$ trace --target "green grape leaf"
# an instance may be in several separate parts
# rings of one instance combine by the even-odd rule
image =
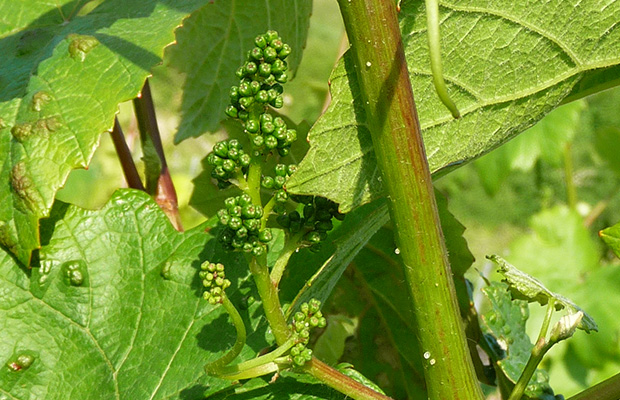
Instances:
[[[437,176],[492,150],[534,124],[569,96],[575,98],[618,83],[620,32],[614,28],[620,20],[620,3],[614,2],[569,0],[555,3],[515,2],[504,0],[456,0],[441,2],[441,20],[443,67],[450,94],[461,112],[462,118],[455,120],[441,103],[432,84],[426,31],[424,1],[402,2],[399,17],[407,61],[431,172]],[[287,186],[292,193],[322,195],[340,204],[343,213],[383,195],[383,189],[361,100],[351,56],[347,52],[331,75],[331,106],[314,126],[309,135],[311,150]]]
[[[72,169],[87,167],[98,144],[101,133],[111,129],[119,103],[136,97],[153,67],[162,61],[164,47],[174,41],[174,30],[187,15],[207,1],[145,0],[137,3],[120,0],[110,0],[90,4],[78,1],[62,0],[57,1],[33,0],[26,2],[2,0],[0,6],[3,22],[0,27],[0,160],[0,245],[12,252],[25,265],[29,264],[32,250],[39,247],[38,221],[48,215],[56,193],[63,184]]]
[[[530,357],[533,346],[525,330],[526,321],[529,317],[529,312],[527,302],[522,300],[512,300],[507,283],[493,282],[482,290],[490,302],[491,308],[480,316],[481,326],[486,335],[487,349],[488,354],[492,361],[498,374],[498,385],[503,394],[507,397],[514,385],[518,380]],[[546,397],[554,392],[550,388],[546,371],[537,369],[526,389],[525,394],[528,399],[554,399],[553,395]]]
[[[529,302],[537,302],[542,305],[546,305],[550,299],[554,299],[554,306],[557,311],[566,308],[569,314],[583,313],[583,317],[576,327],[589,333],[591,331],[598,331],[598,326],[594,320],[578,306],[569,299],[559,294],[550,291],[537,279],[528,274],[521,271],[497,255],[491,255],[486,257],[498,265],[498,272],[504,276],[506,282],[509,286],[514,298],[525,300]]]
[[[182,72],[187,73],[182,104],[182,119],[175,138],[176,143],[217,129],[220,121],[226,118],[224,111],[229,102],[229,88],[239,81],[234,72],[245,61],[247,52],[252,48],[255,37],[269,29],[277,30],[284,42],[290,45],[293,51],[287,60],[292,71],[299,65],[306,39],[312,7],[312,0],[240,0],[212,2],[188,19],[177,33],[177,45],[171,48],[171,65]]]
[[[329,365],[336,365],[344,353],[345,347],[345,343],[350,337],[354,336],[358,327],[357,318],[352,318],[342,314],[327,315],[327,325],[324,332],[319,337],[313,347],[313,355],[322,361]]]
[[[42,247],[38,253],[37,266],[29,270],[19,269],[8,252],[0,252],[0,364],[10,363],[23,354],[35,358],[29,368],[16,372],[6,368],[0,368],[0,393],[10,398],[81,399],[161,399],[195,398],[224,389],[232,383],[205,376],[203,366],[224,353],[235,341],[235,331],[222,307],[211,306],[202,297],[202,288],[197,274],[203,260],[217,260],[227,265],[227,276],[233,283],[227,292],[233,304],[240,304],[252,289],[244,258],[239,254],[223,253],[203,225],[182,234],[174,229],[156,203],[142,191],[117,191],[100,211],[89,211],[57,202],[49,218],[42,221]],[[266,325],[259,317],[253,317],[261,306],[257,301],[242,314],[252,332],[240,358],[251,359],[268,344],[265,337]]]

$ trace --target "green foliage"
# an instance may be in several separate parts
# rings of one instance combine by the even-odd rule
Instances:
[[[496,1],[467,1],[444,5],[449,12],[442,20],[442,52],[459,56],[443,58],[443,66],[450,94],[464,116],[455,121],[437,97],[429,75],[428,48],[423,18],[417,17],[424,12],[423,2],[411,1],[402,3],[399,16],[411,81],[422,128],[431,172],[446,172],[493,149],[535,123],[569,96],[578,97],[599,86],[614,83],[617,79],[617,36],[606,34],[620,16],[620,6],[614,3],[601,15],[595,2],[587,3],[579,14],[574,13],[575,1],[563,2],[554,6]],[[308,135],[312,149],[289,184],[291,192],[303,194],[320,194],[339,203],[343,212],[384,195],[363,110],[359,90],[352,68],[352,59],[346,54],[330,76],[333,102]],[[322,156],[336,146],[340,148],[329,163],[320,163]],[[489,32],[493,32],[493,40],[489,42]],[[595,49],[591,43],[601,43]]]
[[[0,370],[0,390],[13,398],[33,397],[53,399],[80,398],[168,398],[197,389],[215,391],[227,385],[203,375],[203,364],[215,358],[219,349],[209,344],[215,341],[228,341],[232,333],[221,311],[202,300],[196,274],[204,257],[225,257],[212,244],[212,236],[204,233],[204,226],[182,234],[174,230],[156,204],[144,193],[133,191],[122,191],[116,193],[102,210],[87,211],[61,203],[56,204],[51,215],[42,226],[43,246],[39,253],[37,265],[27,275],[6,252],[2,255],[0,279],[2,335],[0,351],[4,362],[14,366]],[[231,271],[230,278],[234,283],[230,295],[239,302],[239,284],[245,282],[246,271]],[[78,286],[67,279],[66,272],[82,271],[83,279]],[[256,354],[251,349],[245,348],[245,356]],[[260,345],[261,339],[255,336],[254,343]],[[239,263],[239,259],[229,258],[231,263]]]
[[[0,117],[2,121],[0,133],[0,156],[4,160],[0,175],[0,196],[3,200],[0,206],[0,244],[16,255],[22,264],[29,265],[32,250],[39,248],[38,220],[47,216],[57,191],[64,183],[73,168],[86,168],[97,146],[101,133],[111,129],[119,103],[136,97],[151,69],[162,60],[164,47],[174,41],[174,30],[182,19],[206,2],[201,0],[179,2],[147,0],[134,5],[121,0],[106,1],[91,9],[85,8],[83,3],[67,0],[51,4],[46,1],[36,0],[20,4],[7,0],[0,2],[0,14],[9,16],[0,30],[0,50],[4,56],[0,62],[3,78],[0,82]]]
[[[418,305],[412,304],[388,211],[366,121],[360,93],[348,52],[334,68],[331,78],[331,105],[314,126],[326,93],[326,78],[307,73],[331,68],[341,30],[339,13],[311,0],[183,1],[62,0],[57,2],[0,0],[5,22],[0,27],[0,154],[0,393],[9,398],[170,399],[348,399],[309,373],[315,368],[313,356],[333,366],[333,375],[353,385],[346,377],[394,398],[428,399],[424,372],[440,361],[423,351],[416,340]],[[505,283],[480,284],[469,270],[477,254],[479,271],[489,271],[480,254],[508,251],[523,273],[496,257],[514,295],[570,310],[545,336],[557,342],[572,335],[576,328],[600,331],[594,336],[579,334],[550,353],[525,389],[526,399],[553,399],[554,392],[573,393],[615,373],[620,366],[620,323],[615,312],[620,306],[618,260],[620,245],[619,203],[620,91],[609,92],[551,109],[618,83],[619,4],[593,1],[531,4],[502,1],[462,0],[441,4],[442,54],[449,92],[464,116],[454,121],[435,95],[429,68],[423,1],[400,1],[400,27],[432,172],[439,177],[514,138],[510,142],[437,183],[451,202],[435,192],[461,313],[479,378],[497,385],[506,399],[536,349],[525,331],[543,320],[535,308],[513,298]],[[208,157],[200,148],[213,137],[188,141],[176,161],[190,177],[201,158],[204,171],[195,180],[191,204],[211,220],[182,234],[174,230],[155,202],[141,191],[119,190],[99,209],[88,211],[55,198],[71,170],[86,167],[108,178],[119,163],[109,157],[90,163],[102,133],[110,129],[121,102],[134,99],[176,35],[164,64],[184,73],[180,125],[174,139],[177,143],[224,127]],[[160,106],[174,109],[181,78],[164,75]],[[100,181],[89,178],[75,198],[106,197]],[[299,74],[311,11],[318,16]],[[142,159],[162,165],[152,141]],[[282,83],[297,75],[292,96],[283,92]],[[576,190],[575,202],[565,206],[565,186]],[[476,345],[486,351],[495,374],[483,363]],[[599,233],[611,252],[595,241],[593,231],[612,225]],[[552,290],[562,292],[589,311],[589,315]],[[480,285],[491,306],[480,305]],[[160,125],[168,132],[175,123],[173,118]],[[302,119],[299,124],[274,110]],[[515,136],[550,113],[520,137]],[[153,187],[159,176],[147,174]]]
[[[183,72],[187,73],[182,107],[183,117],[175,138],[177,142],[217,129],[220,121],[225,118],[224,110],[229,101],[229,88],[235,84],[235,76],[230,72],[235,70],[245,61],[247,49],[252,45],[257,34],[270,29],[277,30],[294,49],[302,49],[306,41],[307,30],[312,8],[312,0],[245,0],[242,5],[234,2],[220,1],[213,2],[194,14],[184,24],[177,34],[178,45],[171,49],[171,65]],[[295,71],[301,60],[302,55],[301,50],[291,56],[291,71]]]

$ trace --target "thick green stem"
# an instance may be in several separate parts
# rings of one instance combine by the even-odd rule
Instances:
[[[260,366],[274,362],[296,344],[296,338],[291,337],[282,345],[271,352],[261,356],[220,370],[220,377],[227,379],[237,379],[238,374],[245,373],[249,370],[254,370]]]
[[[590,400],[594,399],[599,400],[615,400],[620,399],[620,373],[608,379],[595,385],[576,395],[569,398],[568,400]]]
[[[254,156],[252,157],[247,176],[247,192],[252,199],[253,204],[262,206],[261,202],[260,193],[260,185],[262,169],[263,157],[259,155],[260,156]]]
[[[437,0],[426,0],[427,27],[431,68],[434,86],[441,101],[451,113],[454,118],[460,118],[460,113],[457,107],[449,95],[447,89],[443,75],[441,53],[439,22],[439,9]]]
[[[346,58],[349,74],[356,74],[363,97],[360,106],[365,108],[368,127],[389,199],[390,215],[393,222],[416,317],[417,336],[424,359],[424,368],[429,400],[475,400],[483,397],[468,350],[440,223],[429,170],[425,154],[402,44],[394,1],[377,0],[357,1],[339,0],[354,59]]]
[[[241,353],[246,341],[246,331],[244,323],[238,311],[230,301],[225,294],[222,297],[222,304],[229,315],[233,324],[235,327],[237,335],[235,343],[229,351],[221,357],[213,362],[206,365],[205,369],[208,374],[217,375],[221,373],[221,369],[230,363]]]
[[[527,363],[508,400],[519,400],[521,399],[526,388],[537,368],[547,351],[552,347],[553,343],[547,343],[543,340],[538,342],[536,346],[533,347],[532,353]]]
[[[375,391],[368,387],[343,374],[317,359],[314,358],[304,366],[304,370],[327,385],[355,400],[391,400],[391,398]]]
[[[277,288],[272,283],[266,263],[262,262],[260,263],[253,256],[249,262],[251,272],[253,276],[259,294],[261,298],[265,315],[275,337],[278,345],[282,345],[291,337],[291,332],[286,321],[279,299]]]

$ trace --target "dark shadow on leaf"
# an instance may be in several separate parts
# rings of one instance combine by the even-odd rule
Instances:
[[[179,398],[182,400],[195,400],[204,399],[205,397],[204,395],[208,388],[206,385],[197,384],[193,386],[183,390],[179,394]]]

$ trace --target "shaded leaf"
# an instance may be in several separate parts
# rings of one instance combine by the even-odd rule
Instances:
[[[209,393],[228,387],[231,383],[205,376],[203,366],[223,353],[234,341],[235,332],[222,308],[210,306],[201,296],[202,290],[197,274],[202,261],[216,259],[227,264],[227,276],[233,283],[230,289],[231,302],[238,303],[249,291],[245,283],[248,278],[247,268],[241,256],[221,253],[211,235],[204,232],[204,225],[182,234],[176,231],[154,201],[139,191],[118,191],[101,211],[88,211],[57,202],[51,217],[42,222],[43,245],[39,254],[40,266],[27,272],[18,268],[6,252],[0,254],[0,326],[2,333],[0,344],[0,361],[4,363],[22,354],[33,355],[34,361],[27,370],[16,373],[6,368],[0,370],[0,391],[13,398],[78,399],[142,399],[185,398],[186,393]],[[252,333],[241,357],[252,358],[266,345],[264,324],[258,317],[249,317],[261,306],[257,303],[243,315]],[[75,271],[81,273],[81,279],[76,280]]]
[[[525,330],[525,325],[529,315],[527,302],[520,300],[512,300],[508,285],[504,283],[494,282],[481,290],[489,300],[491,307],[488,311],[480,315],[481,325],[487,336],[487,352],[492,361],[497,373],[499,386],[503,396],[507,397],[518,380],[530,357],[533,346]],[[545,371],[538,369],[534,374],[525,391],[527,399],[546,399],[553,400],[553,390],[549,387],[548,377]]]
[[[554,306],[557,311],[566,308],[569,314],[583,313],[583,317],[580,321],[577,327],[588,332],[598,330],[596,322],[578,306],[570,300],[559,294],[550,291],[537,279],[519,270],[497,255],[491,255],[486,257],[498,265],[498,272],[503,275],[510,288],[514,298],[525,300],[529,302],[535,301],[542,305],[546,305],[550,299],[554,299]]]
[[[346,217],[344,222],[339,226],[338,231],[344,233],[333,242],[335,248],[334,252],[312,277],[308,279],[293,301],[288,313],[296,311],[296,307],[314,298],[324,303],[327,299],[348,265],[374,234],[389,221],[389,216],[386,203],[382,200],[360,209],[360,211]]]
[[[293,72],[300,63],[306,38],[312,6],[312,0],[250,0],[238,1],[213,1],[188,19],[177,33],[177,46],[171,47],[171,64],[182,72],[187,73],[182,106],[182,119],[175,138],[177,143],[190,137],[196,137],[208,131],[217,130],[220,121],[226,118],[224,110],[229,103],[229,88],[239,80],[234,73],[246,58],[246,54],[252,47],[256,36],[270,29],[277,30],[284,42],[289,44],[293,50],[292,55],[287,59]]]
[[[19,2],[0,0],[0,14],[4,16],[0,34],[0,159],[0,244],[14,253],[23,264],[28,265],[31,251],[39,247],[38,220],[48,215],[56,192],[64,183],[71,169],[87,166],[98,144],[101,133],[111,129],[119,103],[136,97],[151,69],[162,61],[164,47],[174,41],[174,30],[186,16],[207,1],[203,0],[176,1],[172,0],[147,0],[139,2],[108,0],[82,9],[84,2],[65,0],[53,2],[38,0]]]
[[[441,18],[443,66],[450,94],[461,111],[462,119],[454,120],[440,102],[432,85],[425,22],[423,1],[403,2],[399,14],[408,65],[415,96],[431,172],[444,173],[489,151],[531,126],[570,95],[574,98],[618,82],[618,51],[620,35],[614,28],[620,19],[620,4],[593,0],[586,3],[578,0],[550,3],[471,0],[459,0],[451,2],[442,2]],[[332,103],[327,111],[317,122],[309,135],[311,150],[298,171],[289,182],[288,190],[301,194],[318,194],[329,198],[340,204],[344,212],[383,195],[383,190],[362,105],[351,58],[348,52],[332,73],[331,82]],[[326,155],[331,160],[325,164]]]

